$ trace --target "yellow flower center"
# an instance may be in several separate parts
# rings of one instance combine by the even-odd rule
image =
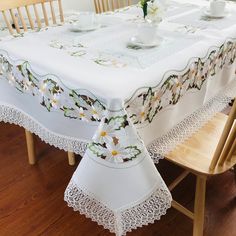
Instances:
[[[160,98],[161,97],[157,96],[154,98],[154,102],[156,102],[160,100]]]
[[[176,87],[181,87],[182,85],[179,81],[176,85]]]
[[[40,90],[42,91],[40,92],[45,92],[46,90],[46,86],[44,84],[43,86],[41,86]]]
[[[140,116],[141,114],[141,117],[143,117],[145,116],[145,112],[141,112]]]
[[[103,137],[107,136],[107,132],[103,131],[100,133],[101,138],[102,137]]]
[[[78,114],[81,116],[79,117],[85,117],[85,114],[83,113]]]
[[[114,156],[118,155],[118,153],[115,149],[114,151],[113,149],[112,154]]]
[[[55,104],[57,104],[57,100],[54,98],[53,100],[52,98],[52,103]]]

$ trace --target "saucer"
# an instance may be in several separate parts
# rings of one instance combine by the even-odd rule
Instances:
[[[80,32],[93,31],[99,29],[101,26],[101,24],[96,24],[88,26],[84,26],[77,24],[71,24],[70,27],[70,31],[75,32]]]
[[[209,17],[210,18],[222,18],[226,17],[229,13],[226,9],[221,15],[216,15],[212,14],[210,10],[209,9],[205,9],[207,10],[203,10],[205,11],[203,12],[205,16]]]
[[[162,43],[163,39],[162,37],[158,36],[151,42],[147,43],[142,42],[138,37],[139,36],[135,36],[131,37],[129,41],[129,45],[138,47],[143,48],[149,48],[156,47],[160,45]]]

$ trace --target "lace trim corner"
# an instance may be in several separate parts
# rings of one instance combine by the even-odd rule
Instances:
[[[69,207],[73,207],[74,211],[78,211],[83,214],[88,218],[102,226],[118,236],[126,235],[126,233],[143,226],[152,223],[156,220],[160,219],[162,215],[165,215],[167,211],[171,206],[172,198],[167,188],[163,186],[155,190],[153,194],[147,199],[143,202],[137,205],[130,208],[117,213],[111,210],[107,207],[95,199],[89,196],[74,183],[71,181],[66,189],[64,199],[67,203]]]

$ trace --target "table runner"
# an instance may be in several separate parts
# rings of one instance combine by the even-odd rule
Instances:
[[[135,32],[137,23],[140,19],[140,12],[136,6],[118,11],[114,14],[120,20],[94,32],[77,34],[69,31],[69,26],[54,27],[37,33],[30,33],[14,39],[6,38],[0,44],[1,79],[0,114],[1,120],[18,124],[37,134],[45,141],[59,148],[84,155],[65,192],[65,201],[76,210],[102,225],[118,235],[124,235],[131,230],[160,218],[170,206],[171,198],[169,191],[157,171],[151,158],[157,163],[162,156],[189,136],[217,112],[223,109],[236,93],[235,74],[236,43],[235,25],[227,25],[223,31],[204,26],[204,28],[176,23],[174,19],[182,19],[188,9],[198,11],[200,6],[185,5],[182,12],[180,3],[174,3],[166,15],[172,15],[160,25],[160,31],[167,43],[156,49],[155,52],[127,48],[126,42]],[[147,53],[147,63],[136,64]],[[107,44],[114,43],[114,49]],[[164,48],[171,47],[171,53]],[[109,12],[105,17],[113,15]],[[116,35],[110,37],[111,32]],[[113,40],[117,36],[119,40]]]

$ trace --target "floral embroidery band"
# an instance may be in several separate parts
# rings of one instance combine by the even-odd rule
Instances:
[[[210,51],[207,57],[192,59],[187,68],[181,72],[172,73],[164,77],[164,82],[161,87],[149,88],[145,91],[140,93],[141,88],[131,99],[127,101],[125,107],[118,112],[112,113],[106,105],[91,94],[82,93],[81,90],[73,90],[65,87],[56,76],[52,75],[39,76],[32,72],[32,70],[28,62],[23,62],[16,65],[10,62],[5,52],[0,54],[0,75],[21,93],[28,94],[37,98],[39,102],[48,112],[55,111],[61,112],[65,117],[82,121],[95,123],[99,124],[96,134],[93,138],[93,142],[88,145],[88,150],[92,155],[111,163],[122,163],[134,160],[142,154],[143,145],[137,134],[133,130],[132,123],[137,125],[147,123],[151,123],[156,115],[162,110],[171,105],[175,105],[188,90],[201,90],[205,81],[213,76],[226,66],[230,66],[235,62],[236,56],[236,42],[231,41],[227,41],[220,47]]]
[[[171,105],[175,105],[187,91],[195,89],[200,90],[206,80],[214,75],[225,66],[230,66],[235,62],[236,56],[236,42],[228,41],[218,48],[216,48],[209,53],[207,57],[194,59],[183,72],[176,72],[164,77],[162,87],[148,88],[142,94],[138,90],[132,98],[126,102],[126,109],[129,116],[134,124],[142,124],[147,122],[151,123],[155,116],[163,109]],[[88,122],[100,122],[103,117],[106,109],[106,105],[91,95],[90,96],[83,94],[79,91],[66,88],[62,85],[59,85],[58,79],[54,76],[50,75],[44,76],[36,76],[32,71],[28,62],[24,62],[20,64],[16,65],[10,62],[5,54],[0,54],[0,74],[14,87],[21,92],[30,94],[38,98],[41,105],[45,107],[48,111],[55,110],[63,112],[65,117],[82,120]]]
[[[155,116],[161,111],[171,105],[175,105],[187,91],[194,90],[200,90],[203,86],[205,81],[213,76],[221,70],[226,66],[230,66],[235,62],[236,56],[236,42],[228,41],[218,48],[214,49],[209,53],[207,57],[203,58],[195,58],[183,72],[173,73],[172,71],[170,75],[164,77],[164,82],[162,86],[158,88],[150,88],[146,89],[143,93],[137,92],[135,96],[127,102],[128,104],[126,109],[131,119],[134,124],[143,124],[147,122],[151,123]]]
[[[88,122],[100,122],[102,117],[105,110],[104,105],[97,99],[80,93],[75,90],[71,90],[61,86],[56,80],[55,76],[49,75],[40,78],[34,74],[31,70],[28,62],[24,62],[16,66],[10,63],[5,56],[1,55],[0,58],[0,75],[4,78],[8,80],[9,84],[16,88],[20,92],[29,94],[38,98],[41,105],[46,108],[48,112],[55,111],[55,110],[63,112],[64,116],[73,119],[77,119]]]

